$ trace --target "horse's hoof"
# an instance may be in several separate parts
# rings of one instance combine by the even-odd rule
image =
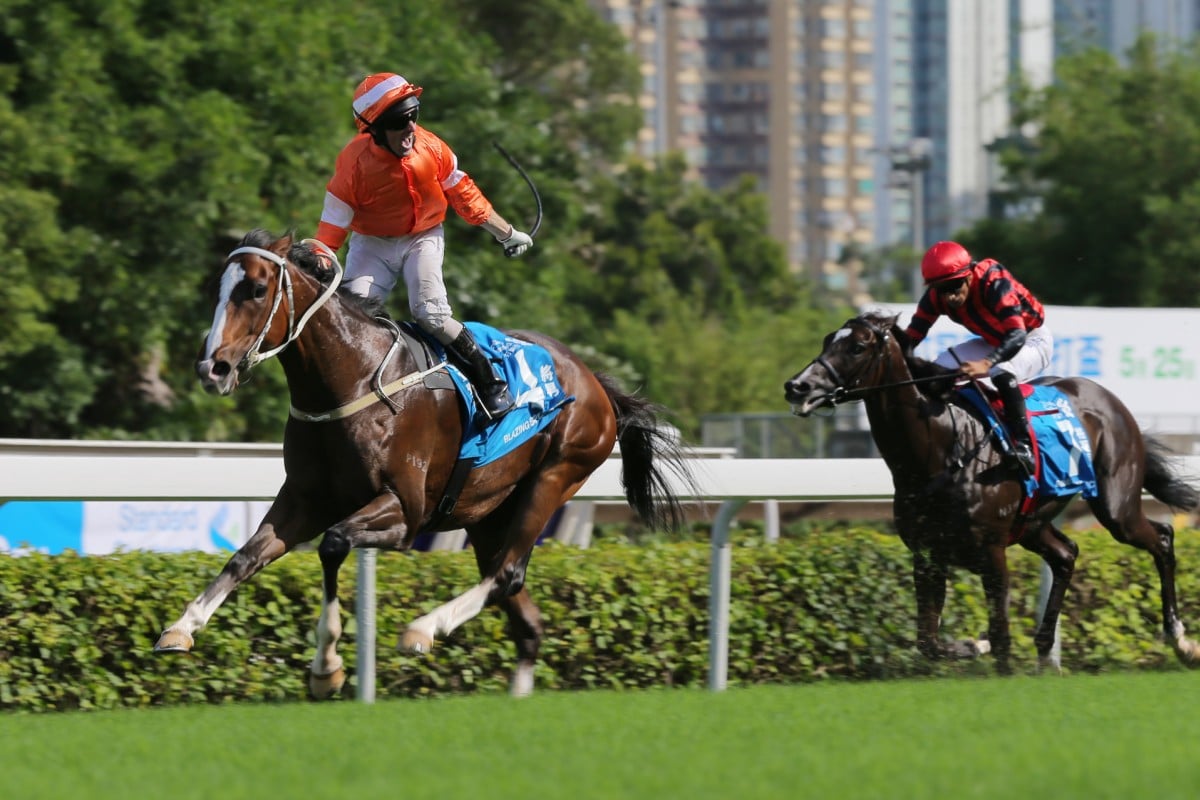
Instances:
[[[1200,645],[1195,641],[1190,639],[1185,636],[1180,636],[1174,640],[1173,647],[1179,660],[1187,666],[1195,667],[1200,666]]]
[[[532,664],[520,663],[513,675],[510,686],[510,696],[517,698],[527,697],[532,694],[534,687],[534,670]]]
[[[1038,670],[1039,674],[1052,674],[1062,676],[1061,661],[1051,656],[1046,657],[1039,657],[1038,662]]]
[[[194,642],[191,636],[181,631],[168,629],[161,634],[154,647],[154,652],[163,653],[184,653],[188,652],[192,649]]]
[[[398,648],[403,651],[415,654],[427,654],[432,651],[433,639],[424,633],[415,629],[409,628],[401,636]]]
[[[340,667],[325,675],[309,674],[309,685],[310,695],[317,700],[329,699],[338,695],[344,686],[346,677],[344,669]]]

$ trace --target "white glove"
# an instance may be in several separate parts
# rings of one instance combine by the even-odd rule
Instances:
[[[506,256],[512,258],[520,255],[533,246],[533,240],[531,236],[513,227],[507,237],[498,241],[503,247]]]

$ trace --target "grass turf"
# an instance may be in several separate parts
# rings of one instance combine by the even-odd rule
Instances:
[[[460,798],[490,796],[530,798],[997,798],[1054,796],[1061,798],[1195,797],[1200,785],[1200,720],[1193,711],[1196,675],[1177,671],[1059,678],[994,678],[756,687],[713,693],[699,690],[545,693],[520,701],[493,695],[385,702],[371,706],[352,703],[183,707],[125,711],[0,716],[0,757],[4,798],[223,798]]]

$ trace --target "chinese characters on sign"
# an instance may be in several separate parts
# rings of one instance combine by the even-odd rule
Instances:
[[[1150,420],[1158,433],[1191,433],[1200,417],[1200,309],[1125,309],[1046,306],[1046,319],[1055,341],[1053,360],[1044,374],[1064,376],[1083,376],[1098,382],[1116,394],[1144,425]],[[935,324],[926,340],[917,349],[916,354],[926,359],[970,337],[969,332],[943,317]],[[912,316],[913,305],[892,307],[903,327]],[[1187,428],[1179,431],[1166,430],[1163,425]]]

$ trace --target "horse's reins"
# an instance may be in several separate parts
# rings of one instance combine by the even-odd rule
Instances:
[[[877,391],[901,386],[928,383],[955,377],[951,375],[942,375],[938,376],[930,376],[889,383],[881,384],[869,387],[853,388],[846,389],[840,386],[835,388],[834,404],[860,399]]]
[[[867,396],[875,392],[901,386],[926,383],[957,377],[951,374],[930,376],[865,387],[846,387],[846,382],[829,361],[822,354],[813,362],[823,367],[835,382],[835,390],[829,402],[834,405]],[[941,488],[958,471],[980,452],[987,439],[979,441],[973,449],[953,458],[945,469],[931,480],[920,494],[928,494]],[[880,361],[885,355],[889,337],[889,332],[864,319],[849,320],[846,326],[857,323],[865,327],[874,334],[879,345],[874,362]],[[864,374],[874,363],[860,371]],[[955,441],[957,447],[958,441],[956,436]]]
[[[240,254],[253,254],[264,258],[280,267],[280,277],[270,313],[254,344],[242,359],[241,368],[247,370],[280,352],[299,337],[308,321],[335,293],[343,277],[343,269],[335,253],[318,240],[308,239],[301,242],[320,248],[329,256],[335,271],[334,278],[317,299],[296,321],[294,317],[293,285],[287,266],[287,259],[267,250],[251,246],[238,247],[228,255],[227,261]],[[311,422],[331,421],[347,417],[384,399],[394,392],[412,385],[445,366],[444,360],[426,370],[407,375],[384,386],[378,385],[382,368],[377,372],[374,392],[331,410],[317,413],[303,411],[290,405],[289,414],[295,418]],[[281,344],[262,354],[259,350],[278,310],[285,292],[288,298],[288,335]]]
[[[865,387],[848,386],[840,374],[822,354],[811,362],[822,366],[834,380],[835,388],[829,402],[835,405],[863,398],[875,392],[901,386],[926,383],[946,379],[952,376],[944,375],[930,376]],[[884,356],[889,337],[889,333],[864,319],[855,319],[848,322],[846,326],[857,323],[865,327],[875,335],[879,345],[874,361],[880,361]]]

